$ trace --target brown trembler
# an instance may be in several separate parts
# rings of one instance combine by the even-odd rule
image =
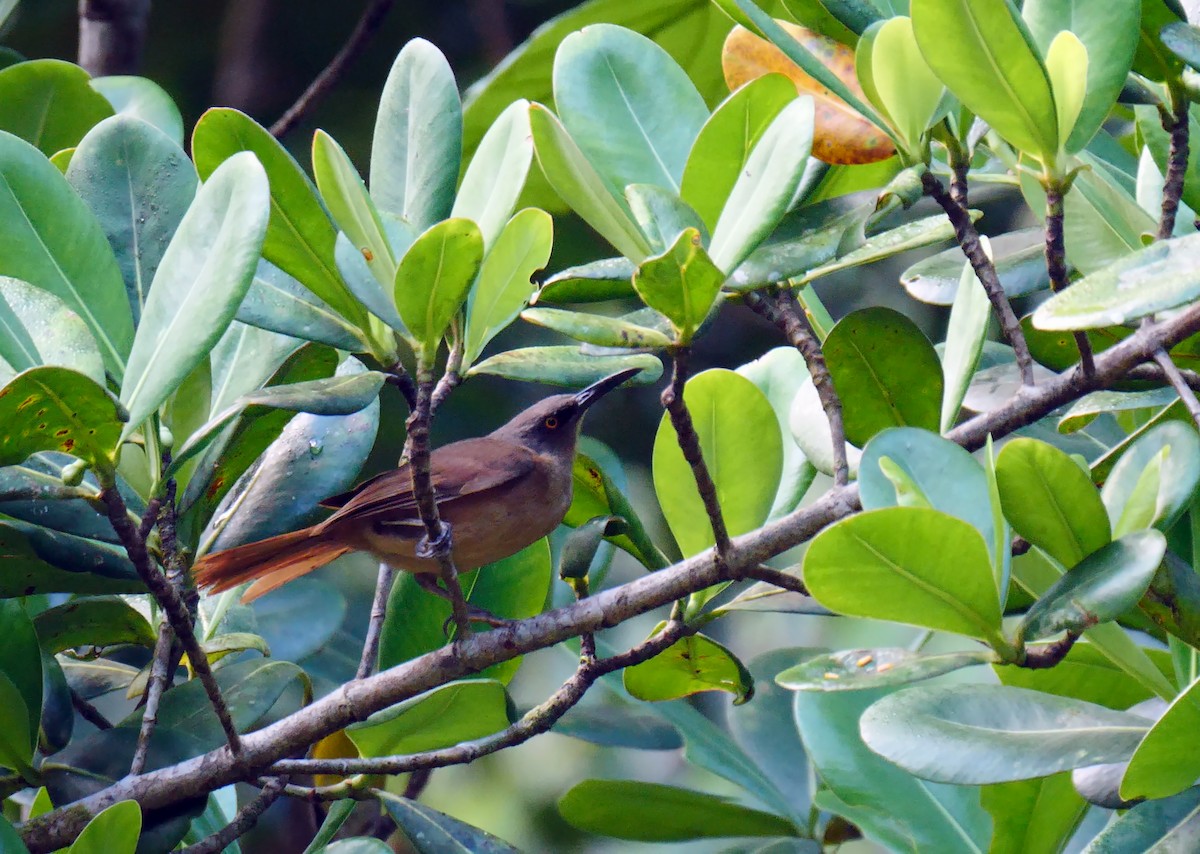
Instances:
[[[573,461],[582,418],[592,404],[640,371],[630,368],[599,381],[577,393],[557,395],[539,401],[490,434],[445,445],[431,452],[431,477],[440,516],[451,527],[453,561],[459,572],[469,571],[511,555],[551,532],[563,519],[571,502]],[[247,602],[353,551],[366,551],[395,568],[414,573],[426,588],[436,584],[440,569],[436,558],[417,556],[426,532],[418,513],[409,466],[403,465],[321,503],[337,510],[329,518],[308,528],[206,555],[193,568],[196,585],[219,592],[253,581],[242,597]]]

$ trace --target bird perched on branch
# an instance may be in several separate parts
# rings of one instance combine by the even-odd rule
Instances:
[[[452,532],[452,559],[461,573],[507,557],[550,533],[563,519],[571,503],[573,461],[583,415],[598,400],[641,370],[629,369],[609,376],[575,394],[554,395],[538,402],[489,435],[448,444],[433,451],[430,458],[431,478],[441,520],[449,525]],[[352,490],[321,503],[337,510],[329,518],[308,528],[206,555],[193,568],[196,585],[218,592],[252,581],[242,598],[247,602],[353,551],[366,551],[395,568],[414,573],[426,588],[436,583],[441,566],[435,556],[418,556],[426,531],[418,512],[410,467],[406,464],[367,481]]]

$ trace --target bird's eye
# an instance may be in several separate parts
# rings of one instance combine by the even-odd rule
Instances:
[[[547,428],[552,430],[557,428],[559,424],[558,418],[554,416],[549,416],[544,421],[544,426]]]

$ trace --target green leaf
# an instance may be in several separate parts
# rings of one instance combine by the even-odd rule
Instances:
[[[476,282],[467,299],[463,363],[467,366],[473,364],[492,338],[510,324],[529,301],[533,293],[532,276],[549,262],[553,239],[553,224],[550,215],[538,209],[526,208],[512,217],[493,241],[489,241],[481,223],[486,253]]]
[[[1144,249],[1129,254],[1100,271],[1092,273],[1041,305],[1033,314],[1033,324],[1040,329],[1063,330],[1091,329],[1120,324],[1187,303],[1200,295],[1200,277],[1197,273],[1196,259],[1200,254],[1200,234],[1158,242]]]
[[[87,825],[67,851],[67,854],[131,854],[135,851],[142,827],[142,815],[140,806],[136,801],[128,800],[116,803],[96,815]]]
[[[811,542],[804,558],[804,577],[812,595],[832,610],[849,615],[885,619],[978,638],[1002,648],[1006,645],[1000,633],[1001,611],[987,547],[976,528],[958,519],[932,509],[897,507],[865,512],[828,527]]]
[[[945,390],[941,405],[940,431],[945,434],[954,426],[960,413],[961,406],[971,379],[979,364],[991,316],[991,305],[983,286],[969,263],[964,263],[959,286],[949,315],[945,347],[942,356],[943,379]]]
[[[467,376],[486,374],[517,380],[537,382],[574,388],[582,388],[591,383],[624,369],[637,367],[643,371],[630,380],[631,386],[653,384],[662,374],[662,362],[650,353],[624,356],[600,356],[583,354],[576,346],[539,346],[506,351],[491,357],[475,365],[467,372]]]
[[[775,681],[784,688],[796,691],[853,691],[903,685],[937,676],[967,667],[995,661],[994,655],[988,651],[974,651],[928,655],[901,648],[873,648],[849,650],[818,656],[788,668],[777,674]]]
[[[451,218],[465,218],[476,222],[483,236],[485,252],[489,252],[511,216],[526,181],[533,155],[533,144],[528,114],[529,102],[519,98],[508,106],[492,124],[484,135],[465,172],[450,214]]]
[[[557,309],[534,308],[523,311],[520,318],[536,325],[556,330],[577,340],[603,347],[646,348],[662,349],[673,343],[671,338],[658,330],[642,326],[617,318]]]
[[[630,184],[625,189],[625,196],[632,215],[651,245],[653,252],[660,253],[669,248],[685,229],[693,229],[701,235],[702,240],[707,237],[707,230],[697,214],[675,191],[648,184]]]
[[[1109,114],[1124,84],[1139,43],[1140,3],[1135,0],[1122,0],[1109,4],[1102,10],[1086,0],[1030,0],[1022,6],[1022,15],[1036,44],[1046,57],[1047,66],[1054,66],[1049,54],[1051,44],[1062,31],[1069,31],[1080,40],[1086,51],[1086,62],[1066,69],[1082,86],[1080,110],[1069,131],[1060,124],[1060,136],[1067,152],[1077,151],[1087,145]],[[1056,101],[1060,101],[1060,90],[1056,81],[1054,92]],[[1086,78],[1079,72],[1086,68]]]
[[[42,660],[38,638],[33,624],[20,600],[2,600],[0,604],[0,621],[5,627],[0,640],[0,694],[3,698],[0,708],[0,762],[21,773],[28,770],[37,743],[43,703],[43,683]]]
[[[614,195],[620,196],[628,184],[651,184],[678,193],[688,153],[708,115],[706,104],[685,72],[666,51],[646,37],[625,28],[608,24],[596,24],[566,37],[557,50],[553,73],[554,99],[562,123]]]
[[[83,598],[45,610],[35,617],[33,623],[43,649],[52,654],[83,646],[102,647],[124,644],[139,645],[152,648],[158,636],[144,616],[118,596],[102,596]]]
[[[4,850],[7,854],[28,854],[28,850],[24,844],[20,836],[5,816],[0,815],[0,849]]]
[[[1173,53],[1189,66],[1194,69],[1200,66],[1200,28],[1188,24],[1180,21],[1167,24],[1160,32],[1160,38],[1164,47]]]
[[[1177,697],[1144,737],[1134,753],[1121,781],[1120,794],[1124,799],[1147,798],[1162,798],[1174,795],[1193,785],[1200,774],[1200,754],[1191,745],[1189,735],[1200,723],[1200,680],[1193,682]]]
[[[794,709],[796,723],[812,762],[827,791],[817,792],[814,805],[843,816],[860,827],[867,838],[898,851],[962,851],[982,854],[992,836],[992,826],[980,803],[977,789],[944,786],[917,779],[876,754],[864,744],[860,732],[860,716],[885,690],[856,692],[800,692],[795,695]],[[883,804],[904,804],[904,810],[886,809]]]
[[[774,502],[782,466],[782,442],[777,419],[768,401],[752,382],[728,370],[716,369],[697,374],[686,383],[683,395],[697,433],[705,462],[714,482],[726,527],[732,537],[762,526]],[[691,470],[680,449],[670,419],[664,414],[656,434],[653,455],[653,476],[656,493],[671,530],[685,557],[696,554],[714,545],[712,530]],[[756,437],[752,444],[744,440],[747,434]]]
[[[834,260],[810,270],[799,279],[797,283],[807,283],[835,272],[876,262],[910,250],[941,242],[953,236],[953,229],[945,215],[938,215],[917,219],[870,237],[860,246],[839,256]],[[977,211],[971,211],[972,220],[978,219],[981,214]]]
[[[1063,452],[1046,443],[1026,438],[1017,438],[1006,444],[997,458],[996,473],[1001,501],[1006,518],[1017,533],[1044,550],[1064,567],[1073,567],[1090,554],[1110,542],[1112,535],[1103,503],[1088,474]]]
[[[1150,153],[1160,173],[1165,173],[1170,151],[1170,135],[1162,126],[1160,114],[1154,106],[1141,105],[1134,108],[1138,131]],[[1200,179],[1200,157],[1189,149],[1188,167],[1185,174],[1182,201],[1189,206],[1200,205],[1200,187],[1195,186]],[[1195,113],[1189,110],[1188,126],[1189,138],[1200,138],[1200,121]]]
[[[795,509],[809,489],[815,476],[815,469],[795,442],[789,440],[790,432],[788,421],[793,400],[808,375],[807,368],[802,355],[793,347],[775,347],[757,359],[739,367],[737,372],[755,384],[771,404],[780,428],[783,456],[780,483],[767,520],[776,519]]]
[[[813,123],[813,103],[811,98],[797,98],[783,108],[758,139],[741,169],[712,232],[709,253],[717,267],[728,274],[739,266],[777,226],[793,200],[807,163],[812,141]]]
[[[140,319],[150,285],[167,246],[195,196],[198,184],[195,168],[181,148],[145,122],[127,115],[102,121],[84,137],[73,156],[65,176],[100,222],[120,268],[135,323]]]
[[[0,274],[19,278],[60,298],[86,322],[101,349],[107,371],[120,379],[133,337],[133,325],[124,291],[121,274],[102,229],[56,167],[50,164],[37,150],[13,136],[0,132],[0,232],[5,233],[5,252],[0,264]]]
[[[1093,625],[1114,620],[1134,608],[1146,591],[1166,551],[1166,540],[1158,531],[1148,530],[1128,534],[1090,554],[1066,573],[1031,606],[1017,630],[1017,636],[1027,641],[1053,636],[1063,631],[1076,634]]]
[[[597,302],[636,296],[630,281],[636,266],[623,257],[596,261],[562,270],[544,280],[536,296],[536,302],[564,303]]]
[[[1018,230],[990,238],[994,265],[1006,295],[1010,297],[1023,296],[1048,287],[1049,281],[1045,266],[1043,235],[1042,228]],[[900,282],[914,299],[936,305],[952,305],[963,277],[964,258],[961,248],[955,246],[917,262],[900,274]]]
[[[402,216],[419,232],[448,217],[453,206],[462,150],[462,108],[453,72],[439,49],[425,39],[411,39],[400,52],[390,71],[381,96],[373,138],[370,173],[371,195],[379,209]]]
[[[747,83],[728,96],[704,122],[688,154],[680,186],[680,195],[696,212],[710,232],[714,229],[729,196],[759,139],[784,107],[796,98],[796,87],[783,74],[768,74]]]
[[[360,329],[367,323],[365,311],[343,283],[334,256],[336,231],[322,206],[313,183],[292,156],[269,132],[243,113],[226,108],[208,110],[199,120],[193,133],[192,149],[200,176],[206,180],[225,159],[242,150],[253,151],[267,172],[271,195],[271,213],[263,248],[263,257],[299,281],[315,295]]]
[[[1126,760],[1151,725],[1145,718],[1079,701],[1006,686],[962,685],[907,688],[878,702],[864,713],[860,726],[865,743],[883,757],[914,774],[933,781],[969,785],[1005,782],[1043,776],[1079,767]]]
[[[990,0],[911,0],[910,5],[915,38],[931,70],[966,107],[994,128],[1000,135],[1023,152],[1046,159],[1055,157],[1060,145],[1056,109],[1049,76],[1030,33],[1011,2]]]
[[[1200,479],[1200,439],[1191,425],[1176,421],[1167,421],[1151,429],[1136,440],[1123,454],[1109,474],[1100,494],[1115,532],[1119,535],[1140,527],[1156,527],[1165,531],[1178,519],[1190,500]],[[1137,513],[1138,500],[1143,501],[1144,513]],[[1144,480],[1149,473],[1152,478]]]
[[[607,780],[586,780],[577,784],[560,799],[558,806],[561,816],[571,825],[583,831],[621,839],[651,842],[675,842],[696,839],[730,837],[794,836],[797,832],[792,823],[774,814],[752,809],[730,802],[727,798],[682,788],[635,781]]]
[[[586,704],[574,707],[555,724],[552,732],[605,747],[624,747],[642,750],[677,750],[684,746],[682,739],[674,727],[653,715],[636,711],[631,703],[599,703],[592,705]]]
[[[1085,427],[1102,413],[1118,413],[1141,410],[1158,410],[1178,400],[1178,394],[1171,388],[1161,388],[1138,392],[1097,391],[1083,396],[1070,405],[1060,417],[1058,423],[1058,432],[1063,433],[1072,433]]]
[[[645,304],[666,316],[678,332],[680,343],[688,344],[716,301],[725,277],[704,250],[699,233],[692,227],[680,232],[673,245],[660,255],[644,260],[634,273],[632,280],[634,289]]]
[[[91,87],[104,96],[118,115],[137,119],[157,129],[178,146],[182,146],[184,138],[184,124],[178,108],[166,90],[148,78],[128,75],[114,75],[95,78],[90,81]]]
[[[837,255],[840,247],[848,240],[855,240],[872,208],[869,204],[857,207],[847,212],[838,212],[837,208],[827,204],[805,206],[787,214],[776,231],[731,273],[725,287],[739,293],[776,284],[787,279],[803,279],[811,270],[819,269]]]
[[[120,399],[131,415],[121,438],[128,438],[161,405],[214,346],[235,315],[253,277],[265,235],[269,211],[269,187],[266,175],[257,159],[248,152],[235,155],[224,162],[204,184],[171,241],[158,268],[130,356]]]
[[[346,729],[346,734],[365,758],[416,753],[439,749],[482,738],[505,729],[511,722],[508,710],[509,701],[503,684],[490,679],[451,683],[373,714],[367,720]]]
[[[483,241],[478,227],[470,220],[451,219],[441,221],[420,235],[401,260],[396,271],[394,296],[397,309],[405,325],[422,347],[425,361],[431,364],[451,321],[465,302],[483,260]]]
[[[118,405],[105,389],[86,376],[65,368],[46,366],[30,369],[20,374],[0,390],[0,423],[7,425],[0,439],[0,465],[10,465],[22,462],[36,451],[53,450],[71,454],[105,470],[111,469],[122,426]]]
[[[518,854],[517,850],[500,839],[479,829],[466,824],[416,801],[381,791],[376,794],[383,807],[408,839],[417,854]]]
[[[525,619],[541,612],[546,602],[552,570],[549,546],[544,538],[513,555],[463,575],[462,586],[467,602],[500,617],[511,619]],[[446,600],[420,589],[410,575],[403,573],[394,586],[388,604],[388,616],[383,625],[379,657],[380,669],[392,667],[444,646],[449,641],[443,627],[451,616],[451,606]],[[519,658],[483,670],[479,675],[507,685],[521,664]]]
[[[249,289],[236,315],[236,321],[284,335],[325,344],[332,347],[354,353],[363,352],[369,349],[363,333],[352,325],[300,282],[268,261],[260,260]]]
[[[610,538],[612,543],[628,552],[649,569],[662,569],[670,563],[657,548],[647,533],[644,524],[619,486],[602,466],[588,454],[578,452],[573,464],[572,502],[563,520],[564,525],[578,527],[597,517],[617,517],[625,523],[626,531]],[[619,460],[612,455],[611,467],[618,477],[622,477]],[[608,450],[596,442],[591,449],[597,452]]]
[[[0,598],[22,597],[46,593],[144,593],[145,589],[123,550],[118,546],[43,528],[32,524],[11,520],[0,526],[0,546],[8,557],[4,573],[0,575]]]
[[[554,191],[584,220],[631,262],[638,263],[650,254],[651,248],[625,206],[608,188],[604,181],[557,118],[544,106],[533,102],[528,109],[536,156],[543,172]]]
[[[871,82],[878,98],[875,102],[889,118],[910,152],[919,152],[921,137],[934,119],[944,95],[942,83],[933,73],[918,49],[911,20],[898,15],[878,24],[869,42],[865,32],[863,44],[871,51],[870,70]]]
[[[1138,46],[1132,70],[1154,81],[1172,80],[1178,76],[1180,64],[1174,55],[1166,49],[1159,36],[1166,25],[1186,20],[1186,13],[1176,0],[1142,0]]]
[[[881,471],[880,463],[885,456],[906,475],[931,507],[969,523],[978,530],[992,552],[995,548],[996,535],[986,474],[974,457],[958,445],[931,432],[907,427],[888,429],[876,435],[865,447],[859,467],[859,487],[863,509],[870,510],[898,506],[900,501],[895,482]]]
[[[303,854],[321,854],[325,851],[331,840],[338,832],[358,804],[356,800],[349,798],[335,801],[330,804],[323,821],[317,833],[305,849]]]
[[[390,290],[393,286],[396,269],[396,262],[380,214],[352,162],[338,143],[326,133],[319,130],[314,134],[312,156],[315,179],[323,201],[334,221],[344,234],[352,246],[366,261],[367,267],[380,286]]]
[[[823,346],[829,370],[842,401],[846,435],[851,443],[861,446],[877,433],[889,427],[905,425],[937,430],[939,424],[943,382],[941,364],[927,338],[913,322],[893,309],[879,307],[853,311],[834,326]]]
[[[0,382],[7,382],[17,373],[43,364],[70,368],[101,384],[105,384],[105,373],[103,361],[95,341],[84,322],[59,299],[49,292],[16,279],[0,277]]]
[[[1140,804],[1112,820],[1089,844],[1085,851],[1089,854],[1120,854],[1131,851],[1185,851],[1194,848],[1200,835],[1200,788],[1192,787],[1172,797]]]
[[[1045,65],[1050,78],[1055,99],[1060,140],[1069,136],[1077,120],[1084,103],[1087,69],[1089,56],[1086,48],[1076,35],[1068,31],[1062,31],[1053,38],[1045,52]]]
[[[1087,805],[1074,788],[1070,774],[1062,773],[1044,778],[989,785],[982,790],[982,804],[992,817],[994,827],[1001,829],[995,834],[989,854],[1050,854],[1062,851],[1086,812]]]
[[[723,691],[734,695],[733,705],[740,705],[750,700],[754,695],[753,679],[743,664],[729,649],[702,634],[694,634],[680,639],[651,659],[623,670],[623,684],[629,694],[639,700],[652,701],[671,700],[707,691]],[[655,634],[663,628],[663,624],[658,624]]]
[[[18,63],[0,71],[0,131],[11,133],[34,145],[48,157],[58,151],[76,146],[91,127],[113,114],[113,108],[105,98],[91,87],[89,76],[85,70],[71,63],[54,59],[37,59]]]

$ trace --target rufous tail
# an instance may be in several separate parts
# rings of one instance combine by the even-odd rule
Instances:
[[[216,592],[228,590],[249,581],[255,582],[243,593],[242,602],[248,602],[271,591],[292,580],[316,569],[353,550],[349,546],[314,535],[308,528],[206,555],[193,566],[193,573],[197,586]]]

